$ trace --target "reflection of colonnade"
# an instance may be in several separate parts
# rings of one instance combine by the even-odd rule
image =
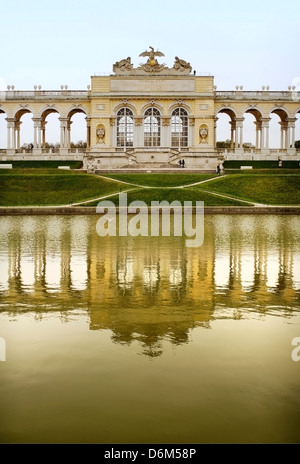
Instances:
[[[199,249],[185,248],[184,237],[111,237],[101,238],[97,236],[95,218],[89,216],[76,217],[49,216],[25,218],[0,217],[0,308],[17,316],[19,310],[33,312],[39,320],[49,311],[56,311],[64,321],[79,311],[88,314],[90,330],[105,329],[112,331],[112,342],[129,344],[135,340],[143,346],[143,353],[150,357],[162,355],[163,341],[167,340],[176,345],[188,342],[190,330],[198,325],[208,327],[211,321],[220,317],[239,319],[250,311],[262,314],[274,313],[275,307],[282,317],[290,317],[293,310],[299,311],[300,284],[299,251],[299,217],[273,216],[261,218],[229,216],[206,217],[204,244]]]
[[[95,228],[95,217],[35,217],[18,219],[12,218],[1,218],[1,231],[6,230],[1,241],[1,293],[17,299],[27,294],[34,300],[49,295],[67,302],[72,301],[75,292],[80,294],[83,306],[109,309],[112,299],[121,307],[134,307],[149,305],[158,308],[164,305],[187,305],[197,312],[205,307],[212,311],[225,296],[230,298],[231,304],[239,306],[242,301],[245,305],[250,294],[257,305],[275,302],[280,295],[283,305],[289,305],[291,300],[299,294],[300,276],[298,262],[300,255],[299,249],[286,236],[286,217],[271,216],[260,218],[256,225],[252,217],[218,216],[206,218],[206,227],[211,227],[202,247],[198,249],[186,248],[183,237],[108,237],[104,239],[97,236]],[[298,234],[299,219],[289,217],[289,228],[294,228],[294,235]]]

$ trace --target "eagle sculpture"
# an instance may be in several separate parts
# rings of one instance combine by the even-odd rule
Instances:
[[[158,63],[155,57],[158,56],[165,56],[163,53],[158,50],[156,51],[153,50],[155,49],[151,46],[149,46],[150,50],[151,51],[147,51],[147,50],[140,54],[139,56],[148,56],[147,65],[154,66],[156,66]]]

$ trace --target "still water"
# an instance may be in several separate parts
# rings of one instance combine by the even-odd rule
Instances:
[[[300,443],[300,360],[300,349],[292,345],[293,338],[300,337],[300,216],[206,215],[204,242],[200,248],[186,248],[184,237],[99,237],[96,232],[97,216],[44,216],[0,217],[0,443]]]

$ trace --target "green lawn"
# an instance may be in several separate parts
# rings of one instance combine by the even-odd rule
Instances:
[[[200,185],[197,188],[211,191],[241,199],[265,204],[276,205],[300,205],[300,175],[294,174],[269,175],[255,174],[237,174],[223,177],[215,181]]]
[[[111,180],[80,172],[53,170],[22,170],[0,171],[0,206],[7,206],[62,205],[86,200],[120,191],[126,188],[126,184],[121,184]]]
[[[164,200],[170,203],[176,200],[180,202],[183,207],[185,201],[192,201],[194,206],[196,205],[196,201],[203,201],[205,206],[247,206],[247,204],[237,201],[224,198],[204,192],[203,192],[193,187],[191,188],[178,189],[172,188],[165,188],[137,189],[127,192],[127,205],[136,200],[145,202],[150,207],[152,201],[158,201],[160,202]],[[115,203],[116,206],[119,206],[119,195],[107,199]],[[94,201],[91,205],[97,206],[98,201]]]
[[[217,178],[215,174],[187,174],[183,173],[167,174],[119,174],[103,176],[92,175],[81,171],[50,169],[14,169],[10,170],[0,170],[0,206],[31,206],[66,205],[93,200],[89,205],[98,205],[98,198],[116,194],[111,200],[118,204],[118,192],[128,189],[128,204],[135,200],[140,200],[151,206],[151,201],[160,201],[164,200],[171,202],[177,199],[182,205],[184,201],[203,201],[206,206],[248,206],[242,200],[252,203],[258,203],[274,205],[300,205],[300,175],[297,170],[266,173],[259,171],[244,172],[231,174],[227,171],[225,176]],[[196,186],[188,185],[208,179],[212,179]],[[232,198],[226,198],[215,194],[225,195]],[[150,187],[144,188],[138,185]],[[175,187],[186,186],[182,188]]]
[[[59,167],[57,166],[68,166],[72,169],[80,169],[82,166],[82,161],[73,161],[59,160],[61,161],[55,160],[39,160],[41,161],[33,160],[30,161],[26,160],[17,160],[15,161],[1,161],[1,164],[12,164],[13,169],[29,169],[33,168],[38,169],[54,169]]]
[[[180,173],[169,173],[165,174],[161,173],[146,173],[110,174],[105,174],[105,177],[111,178],[125,182],[131,183],[142,186],[157,187],[172,187],[191,184],[216,177],[216,174],[198,174],[186,173],[182,172]]]

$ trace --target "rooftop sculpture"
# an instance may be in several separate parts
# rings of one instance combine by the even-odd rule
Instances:
[[[116,62],[113,66],[113,72],[117,75],[125,75],[156,74],[165,74],[169,75],[182,74],[186,75],[191,73],[192,69],[191,65],[186,60],[181,59],[176,56],[174,64],[172,68],[168,68],[165,63],[159,63],[156,57],[160,57],[165,56],[162,52],[157,49],[155,52],[154,47],[149,46],[149,51],[147,50],[141,53],[139,56],[144,57],[148,57],[147,63],[140,63],[140,66],[138,68],[134,68],[131,62],[131,56]]]

